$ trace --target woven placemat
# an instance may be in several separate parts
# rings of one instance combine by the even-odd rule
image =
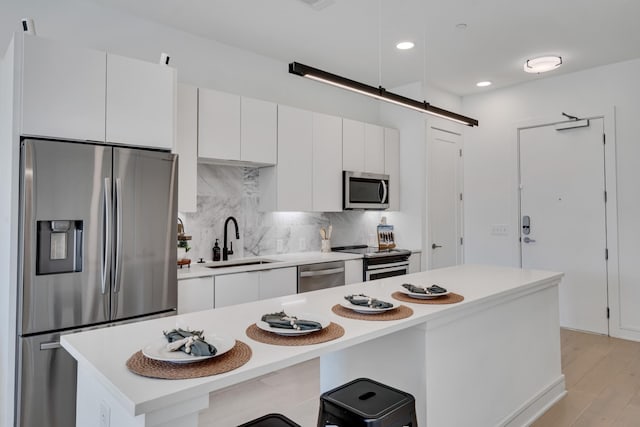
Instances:
[[[413,298],[401,292],[397,291],[392,294],[393,298],[400,301],[419,304],[451,304],[460,302],[464,300],[464,296],[454,293],[450,293],[447,295],[440,297],[428,299],[423,299]]]
[[[294,336],[284,336],[262,330],[255,324],[250,325],[246,330],[246,335],[250,338],[261,343],[285,346],[299,346],[316,344],[334,340],[343,336],[345,331],[343,327],[335,323],[331,322],[327,327],[319,331],[304,335]]]
[[[220,356],[198,362],[183,364],[160,361],[148,358],[139,351],[132,355],[126,363],[127,368],[132,372],[139,375],[152,378],[167,379],[188,379],[201,377],[224,373],[240,367],[249,361],[252,355],[252,351],[250,347],[242,341],[236,340],[236,344],[232,349]]]
[[[339,304],[337,304],[332,307],[332,311],[336,314],[342,317],[361,320],[384,321],[404,319],[413,315],[413,310],[407,306],[401,305],[398,307],[385,312],[372,314],[365,314],[356,312],[345,307]]]

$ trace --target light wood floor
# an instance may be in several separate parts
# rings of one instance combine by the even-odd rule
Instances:
[[[568,394],[551,408],[539,419],[534,423],[533,427],[593,426],[602,427],[640,427],[640,343],[563,329],[561,333],[562,368],[565,378]]]

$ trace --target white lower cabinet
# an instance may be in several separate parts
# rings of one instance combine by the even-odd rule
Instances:
[[[271,298],[294,294],[297,292],[297,271],[296,267],[283,268],[230,274],[215,276],[215,308],[220,307]]]
[[[363,260],[359,259],[354,260],[349,260],[345,261],[345,285],[363,282]]]
[[[212,276],[198,278],[178,280],[178,314],[182,314],[192,312],[205,310],[214,308],[214,280]]]
[[[419,252],[414,252],[410,255],[409,260],[409,273],[416,273],[421,271],[421,252],[417,251]]]
[[[260,271],[259,299],[268,299],[297,293],[297,267],[291,267],[289,268],[284,268]]]
[[[259,272],[256,271],[252,272],[247,272],[230,274],[215,276],[215,308],[255,301],[259,300]]]

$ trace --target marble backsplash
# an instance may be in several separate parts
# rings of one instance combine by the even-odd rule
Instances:
[[[186,233],[192,236],[188,257],[195,261],[201,258],[209,261],[212,257],[212,248],[216,238],[223,246],[224,222],[231,215],[238,221],[240,238],[238,242],[235,238],[235,232],[232,222],[228,226],[228,241],[233,243],[234,258],[250,256],[263,256],[280,253],[315,251],[320,250],[320,241],[319,228],[333,225],[332,246],[338,246],[356,244],[375,244],[376,227],[383,215],[389,217],[391,213],[385,213],[374,211],[352,211],[325,213],[287,212],[260,212],[258,208],[259,198],[259,168],[202,164],[198,164],[197,213],[178,213],[184,224]],[[283,247],[277,246],[279,239]]]

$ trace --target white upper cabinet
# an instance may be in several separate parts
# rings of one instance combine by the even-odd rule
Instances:
[[[179,84],[177,98],[177,123],[176,152],[179,156],[178,199],[178,212],[193,212],[197,211],[197,152],[198,148],[197,131],[198,109],[198,89],[193,86]]]
[[[198,117],[198,157],[202,159],[219,160],[240,160],[240,123],[241,117],[240,96],[208,89],[201,88],[199,92]]]
[[[198,156],[202,161],[219,162],[239,162],[256,165],[274,165],[277,160],[277,104],[208,89],[200,89],[199,97]]]
[[[380,126],[361,122],[349,119],[343,119],[343,169],[347,171],[365,172],[372,173],[384,173],[385,166],[384,147],[384,129]]]
[[[384,129],[380,126],[366,123],[365,126],[364,171],[371,173],[385,173],[385,159],[384,136]]]
[[[313,174],[312,181],[313,185],[312,192],[313,199],[312,204],[312,210],[318,212],[333,212],[342,210],[342,118],[319,113],[313,113],[313,162],[312,166]]]
[[[172,149],[174,144],[176,78],[175,69],[164,65],[108,54],[107,59],[106,108],[106,141],[111,142],[139,146],[168,149]]]
[[[21,94],[21,135],[39,136],[73,140],[107,142],[165,149],[173,149],[174,137],[176,76],[174,69],[166,66],[118,56],[88,49],[67,46],[63,43],[35,36],[23,35]]]
[[[241,97],[241,105],[240,160],[253,163],[274,165],[277,161],[277,104],[270,102],[244,97]]]
[[[345,118],[343,121],[343,169],[348,171],[365,172],[365,160],[364,156],[365,146],[365,123]]]
[[[312,171],[313,133],[313,112],[286,106],[278,105],[278,166],[260,169],[260,208],[264,211],[312,211],[312,187],[313,175]]]
[[[70,47],[62,43],[35,36],[23,35],[21,135],[40,136],[76,140],[105,141],[105,99],[106,53],[89,49]]]
[[[389,206],[388,210],[396,211],[400,211],[400,138],[398,129],[384,128],[384,138],[385,164],[384,173],[389,175]]]

